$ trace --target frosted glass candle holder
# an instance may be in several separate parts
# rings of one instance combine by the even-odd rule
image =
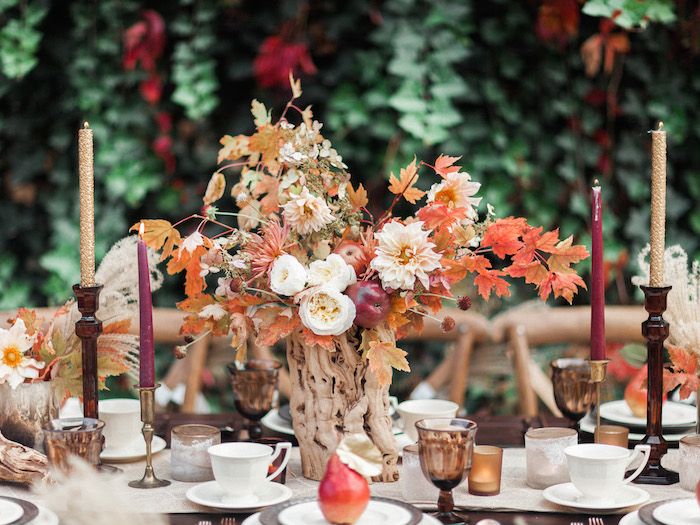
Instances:
[[[433,503],[437,500],[439,493],[438,489],[424,476],[420,463],[419,452],[417,443],[403,447],[402,462],[399,479],[402,496],[407,502],[428,502]]]
[[[173,427],[171,435],[171,475],[174,480],[189,482],[199,482],[214,480],[210,457],[207,451],[210,447],[221,443],[221,435],[219,429],[213,426],[196,424],[187,424]]]
[[[679,447],[680,461],[679,466],[680,484],[683,489],[691,491],[695,491],[697,485],[700,481],[700,434],[684,436],[680,441]]]
[[[526,460],[526,481],[528,486],[537,489],[543,489],[556,484],[570,482],[566,457],[563,450],[569,446],[578,444],[578,434],[573,428],[547,427],[547,428],[529,429],[525,436]]]

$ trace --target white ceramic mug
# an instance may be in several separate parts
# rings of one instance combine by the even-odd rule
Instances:
[[[598,502],[612,500],[623,485],[635,479],[642,471],[649,460],[650,446],[645,444],[638,445],[631,452],[621,447],[603,444],[579,444],[565,448],[570,478],[575,487],[582,493],[585,499]],[[642,462],[632,474],[625,479],[625,472],[641,453],[643,457]]]
[[[404,433],[415,443],[418,438],[418,434],[414,424],[419,420],[431,418],[447,418],[456,416],[459,406],[458,404],[451,401],[438,399],[426,399],[424,400],[410,400],[402,402],[398,405],[397,410],[401,418]]]
[[[99,417],[105,424],[103,431],[105,442],[105,448],[112,451],[128,450],[142,442],[141,432],[142,426],[140,411],[140,402],[136,399],[120,399],[109,399],[99,401]]]
[[[277,443],[274,449],[269,446],[257,443],[239,442],[231,442],[213,446],[208,449],[211,460],[214,478],[227,495],[227,499],[234,500],[239,503],[254,502],[259,499],[254,493],[265,481],[269,481],[275,477],[279,471],[285,468],[289,459],[292,445],[288,442]],[[274,471],[269,472],[270,466],[283,450],[287,451],[281,464]]]

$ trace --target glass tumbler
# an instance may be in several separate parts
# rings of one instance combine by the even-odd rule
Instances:
[[[526,481],[528,486],[537,489],[543,489],[550,486],[570,481],[566,457],[563,451],[569,446],[578,444],[578,434],[574,429],[557,427],[548,427],[528,430],[525,436],[526,460]]]
[[[70,456],[76,456],[96,467],[99,465],[103,441],[102,430],[104,426],[104,422],[97,419],[79,417],[75,418],[59,418],[51,420],[44,430],[44,445],[49,465],[65,472],[70,472]]]
[[[207,451],[210,447],[221,443],[221,433],[218,428],[212,426],[199,424],[185,424],[173,427],[171,435],[171,475],[174,480],[189,482],[202,482],[214,479],[210,457]]]
[[[680,461],[679,468],[680,484],[683,489],[691,491],[695,491],[697,486],[700,481],[700,434],[694,434],[683,437],[680,441],[679,447]]]

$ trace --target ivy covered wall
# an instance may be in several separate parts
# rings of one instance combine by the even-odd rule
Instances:
[[[629,301],[632,291],[627,278],[634,270],[632,258],[648,238],[649,160],[647,131],[661,119],[669,133],[669,170],[668,239],[700,257],[700,8],[697,1],[645,0],[456,0],[306,1],[190,0],[137,2],[132,0],[0,0],[0,308],[62,302],[79,276],[76,131],[84,119],[96,130],[97,258],[140,217],[178,217],[197,207],[216,160],[219,136],[249,129],[249,100],[255,97],[277,108],[287,100],[287,74],[290,68],[304,81],[304,101],[312,105],[352,171],[373,192],[374,202],[382,202],[383,177],[416,155],[427,158],[437,152],[465,155],[462,163],[484,186],[484,196],[500,214],[521,213],[549,228],[554,225],[586,242],[588,227],[587,189],[597,176],[604,185],[606,254],[610,269],[609,301]],[[180,293],[173,287],[159,296],[161,304],[171,303]]]

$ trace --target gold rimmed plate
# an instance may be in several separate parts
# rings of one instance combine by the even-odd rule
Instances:
[[[302,499],[293,500],[268,508],[261,513],[259,518],[262,525],[326,525],[327,523],[321,511],[316,496]],[[365,511],[355,525],[375,525],[381,523],[390,523],[394,525],[418,525],[423,518],[422,512],[414,506],[395,499],[372,497]]]

